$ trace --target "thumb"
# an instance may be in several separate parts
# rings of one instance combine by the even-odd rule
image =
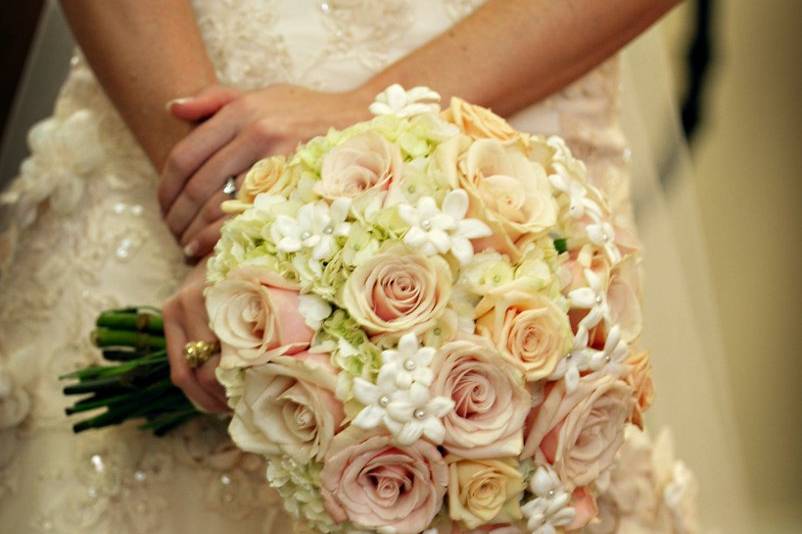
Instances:
[[[204,119],[216,113],[220,109],[235,99],[240,95],[239,91],[233,88],[217,85],[212,85],[194,96],[173,99],[166,104],[166,109],[175,117],[181,120],[196,122]]]

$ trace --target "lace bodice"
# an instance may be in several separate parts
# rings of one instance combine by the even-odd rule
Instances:
[[[277,530],[282,521],[275,495],[263,484],[263,466],[255,459],[230,448],[223,422],[199,421],[166,438],[156,439],[129,427],[71,436],[57,375],[97,359],[87,339],[96,312],[111,306],[148,303],[158,305],[173,290],[185,271],[180,252],[162,223],[155,197],[157,176],[93,76],[78,52],[51,117],[29,132],[31,155],[22,165],[19,177],[2,197],[9,219],[0,222],[0,510],[11,532],[248,532]],[[194,6],[207,49],[222,82],[245,89],[283,81],[330,90],[349,89],[450,26],[482,2],[477,0],[194,0]],[[625,145],[617,125],[618,66],[613,60],[548,100],[519,113],[512,121],[519,129],[563,135],[579,156],[585,159],[597,184],[611,197],[625,227],[629,220]]]

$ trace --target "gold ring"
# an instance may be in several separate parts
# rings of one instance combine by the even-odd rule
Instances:
[[[213,354],[218,350],[218,345],[216,342],[198,341],[191,341],[185,344],[183,352],[184,356],[190,367],[194,369],[198,367],[210,359]]]

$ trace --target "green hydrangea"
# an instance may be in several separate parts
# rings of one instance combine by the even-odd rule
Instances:
[[[268,459],[267,479],[271,487],[277,490],[283,501],[285,510],[295,518],[307,523],[315,531],[325,533],[332,533],[343,532],[348,528],[348,524],[337,524],[325,510],[323,499],[319,492],[322,463],[313,460],[303,463],[299,463],[286,456]]]

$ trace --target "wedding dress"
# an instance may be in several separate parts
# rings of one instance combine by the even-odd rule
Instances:
[[[287,532],[292,528],[276,494],[265,485],[262,460],[235,450],[226,438],[226,422],[212,419],[196,420],[164,438],[156,438],[128,426],[73,435],[63,409],[66,404],[57,375],[97,360],[88,338],[96,313],[109,307],[145,303],[157,305],[173,292],[185,273],[181,253],[162,221],[156,201],[157,175],[102,90],[80,53],[76,53],[52,116],[29,132],[30,155],[3,201],[14,216],[0,238],[0,519],[6,532],[90,532],[147,533]],[[197,20],[221,82],[246,90],[282,81],[331,91],[351,88],[455,23],[482,2],[475,0],[304,0],[194,0]],[[628,181],[628,149],[618,121],[619,65],[615,58],[551,98],[519,113],[511,122],[521,130],[564,136],[576,155],[587,162],[593,180],[610,198],[620,225],[634,233]],[[689,472],[672,460],[666,436],[661,439],[655,453],[645,436],[632,430],[622,461],[606,480],[610,492],[600,500],[602,522],[590,532],[692,532],[686,508],[694,486]],[[644,498],[655,522],[651,526],[633,510]]]

